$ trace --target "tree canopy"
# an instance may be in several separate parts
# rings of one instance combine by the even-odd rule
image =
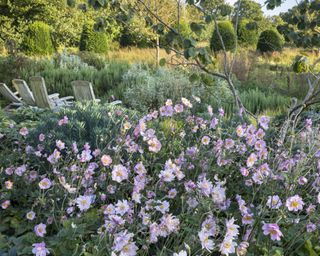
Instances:
[[[299,47],[314,47],[312,46],[320,47],[320,0],[304,0],[294,7],[286,12],[280,15],[283,20],[284,20],[285,24],[278,26],[278,30],[285,35],[286,40],[293,43]]]

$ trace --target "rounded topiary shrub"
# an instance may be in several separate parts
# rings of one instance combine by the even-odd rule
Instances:
[[[219,37],[218,31],[219,30],[221,36],[225,47],[226,51],[229,51],[234,49],[236,44],[236,34],[233,26],[231,22],[227,21],[222,21],[218,23],[218,30],[215,28],[210,42],[210,46],[213,51],[217,52],[223,50],[223,46],[221,41]]]
[[[294,62],[292,66],[294,72],[297,73],[304,73],[309,71],[309,66],[308,59],[306,57],[302,56],[297,56],[294,61]]]
[[[52,54],[54,51],[54,47],[53,45],[50,31],[50,27],[46,24],[42,22],[33,22],[29,27],[24,38],[22,45],[24,50],[27,54],[34,55],[43,55]]]
[[[258,37],[258,32],[257,28],[254,23],[249,20],[245,19],[244,19],[239,22],[239,23],[237,31],[238,35],[238,41],[241,46],[246,46],[244,47],[252,46],[256,46],[258,41],[259,35]]]
[[[284,42],[282,37],[277,31],[273,30],[265,30],[260,34],[257,46],[257,50],[261,51],[262,52],[268,52],[281,51]]]
[[[106,33],[99,31],[95,31],[94,28],[94,24],[90,23],[88,23],[83,26],[82,35],[81,33],[80,43],[79,47],[80,51],[86,51],[98,53],[105,53],[108,49],[109,43],[109,39],[106,34]]]

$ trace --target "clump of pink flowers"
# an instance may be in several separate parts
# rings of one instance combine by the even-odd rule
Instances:
[[[10,218],[18,212],[30,232],[35,236],[38,242],[24,245],[35,255],[44,256],[54,252],[55,243],[48,243],[51,239],[55,239],[68,230],[85,253],[95,250],[108,250],[106,254],[116,256],[153,255],[161,254],[177,256],[215,254],[244,256],[248,251],[253,255],[262,255],[258,248],[266,248],[271,251],[275,246],[284,246],[283,250],[292,253],[290,245],[300,241],[289,241],[292,230],[303,230],[303,235],[310,239],[319,227],[320,181],[320,144],[314,139],[313,123],[308,119],[302,136],[296,136],[294,142],[282,146],[269,139],[269,128],[273,126],[271,118],[264,116],[259,117],[256,124],[242,122],[229,123],[222,107],[214,111],[213,106],[206,106],[207,112],[198,114],[193,109],[202,102],[195,96],[192,100],[183,98],[178,103],[168,99],[162,107],[135,120],[116,107],[105,113],[115,125],[111,138],[99,138],[97,145],[56,136],[49,132],[41,131],[36,135],[36,140],[29,145],[25,142],[33,132],[26,127],[15,129],[21,142],[15,144],[19,161],[4,166],[0,176],[0,199],[1,204],[0,219]],[[72,115],[62,113],[56,120],[56,129],[64,129],[73,124]],[[50,245],[48,249],[42,238]]]

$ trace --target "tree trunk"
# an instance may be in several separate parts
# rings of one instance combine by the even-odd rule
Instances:
[[[157,35],[156,38],[156,64],[157,68],[159,67],[160,57],[160,48],[159,35]]]

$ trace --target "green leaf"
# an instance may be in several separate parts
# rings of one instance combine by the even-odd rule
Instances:
[[[319,255],[314,251],[312,244],[310,240],[307,240],[304,245],[304,247],[308,250],[309,254],[309,256],[315,256]]]
[[[189,80],[191,83],[195,82],[199,80],[199,75],[195,73],[193,73],[189,78]]]
[[[183,45],[184,43],[184,48],[195,47],[196,46],[196,42],[192,39],[185,39]]]
[[[167,59],[164,58],[160,59],[159,64],[161,66],[165,66],[166,62],[166,60]]]
[[[198,23],[194,22],[193,21],[190,25],[191,30],[197,34],[198,36],[204,28],[204,26]]]
[[[214,20],[213,19],[212,15],[206,15],[205,17],[205,21],[206,23],[210,23]]]

